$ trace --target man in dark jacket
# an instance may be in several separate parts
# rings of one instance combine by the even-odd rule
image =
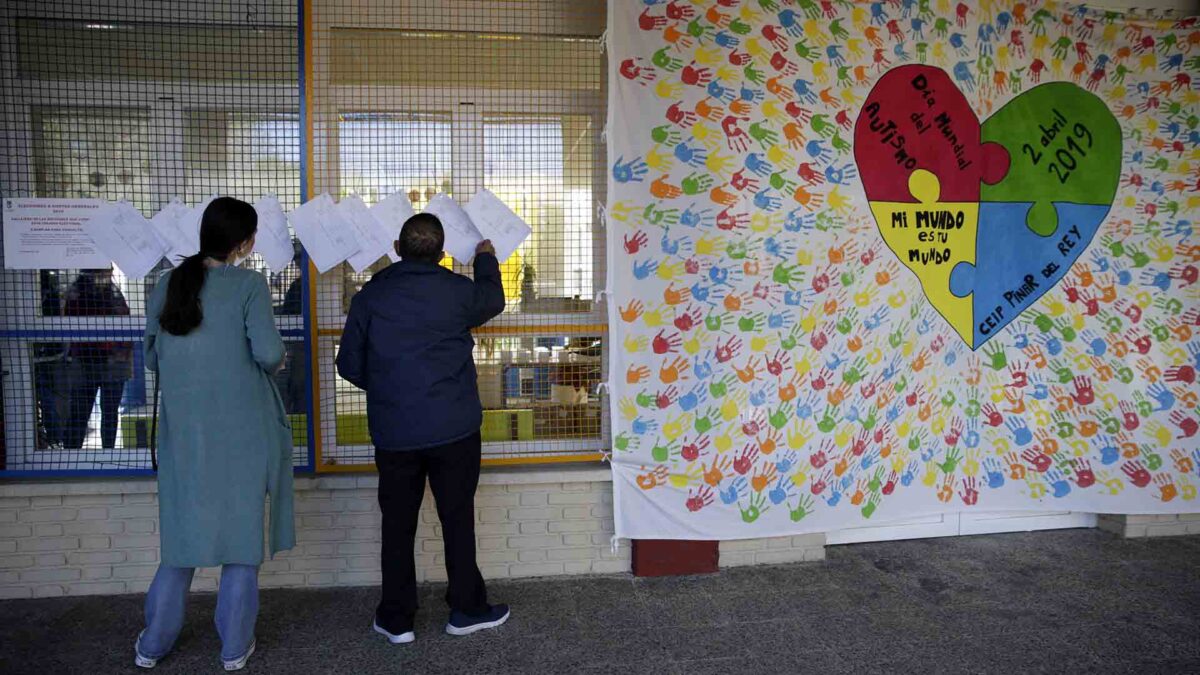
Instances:
[[[368,420],[379,476],[378,499],[382,513],[382,599],[376,611],[374,629],[394,643],[412,642],[417,599],[413,544],[427,475],[443,530],[448,581],[446,600],[451,610],[446,632],[455,636],[501,625],[509,616],[507,605],[489,606],[484,582],[476,563],[473,501],[480,473],[482,408],[477,387],[471,331],[503,311],[504,297],[498,262],[490,241],[479,243],[474,262],[474,281],[437,265],[443,256],[444,234],[440,221],[431,214],[417,214],[405,222],[395,248],[402,260],[375,274],[352,300],[337,359],[338,374],[367,393]]]

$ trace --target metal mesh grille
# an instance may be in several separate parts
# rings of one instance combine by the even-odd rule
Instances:
[[[277,194],[286,209],[299,205],[300,186],[297,5],[292,0],[253,2],[11,2],[0,11],[2,57],[0,119],[4,141],[2,185],[4,198],[29,196],[126,200],[149,218],[175,196],[194,206],[215,192],[253,201],[266,194]],[[4,313],[0,357],[3,366],[4,442],[0,468],[8,472],[133,471],[150,469],[149,444],[153,375],[143,367],[142,348],[146,298],[159,274],[131,280],[117,270],[3,270],[0,285]],[[270,274],[260,259],[247,263],[269,275],[279,322],[301,369],[279,375],[282,393],[297,379],[306,383],[303,324],[298,300],[289,301],[289,287],[299,291],[300,266],[294,263],[280,274]],[[309,465],[309,447],[297,442],[295,465]],[[288,400],[290,411],[302,414],[307,404],[300,386],[300,400]]]
[[[464,202],[480,188],[490,188],[533,226],[533,235],[502,269],[508,302],[505,313],[478,331],[476,356],[485,408],[485,457],[494,462],[587,459],[607,446],[607,431],[598,384],[603,378],[606,327],[594,299],[604,280],[604,245],[597,207],[605,200],[603,142],[606,70],[600,40],[605,18],[603,2],[311,0],[117,2],[113,0],[74,0],[67,2],[8,2],[0,10],[0,121],[4,156],[0,185],[3,197],[82,197],[128,201],[149,218],[176,196],[192,206],[217,193],[249,200],[275,194],[286,211],[325,191],[337,198],[358,193],[368,205],[401,190],[419,211],[438,191]],[[148,436],[153,375],[142,367],[141,345],[146,299],[158,272],[142,279],[82,270],[2,271],[0,275],[0,364],[3,368],[3,439],[0,473],[137,471],[149,469]],[[296,262],[274,275],[257,256],[247,263],[268,276],[278,324],[289,344],[287,364],[277,381],[294,427],[296,466],[328,470],[370,468],[372,452],[365,425],[365,396],[336,376],[333,363],[349,299],[387,259],[360,274],[344,264],[311,279],[298,245]],[[468,275],[471,267],[447,261]]]
[[[464,203],[480,188],[489,188],[532,226],[534,235],[501,267],[508,303],[505,313],[476,332],[476,360],[484,411],[485,460],[496,462],[592,457],[605,446],[604,419],[598,386],[602,376],[604,321],[593,300],[604,279],[603,238],[597,207],[604,197],[603,126],[606,72],[600,43],[605,17],[602,2],[317,2],[312,13],[314,195],[326,192],[338,197],[356,193],[369,205],[397,191],[407,193],[418,211],[439,191]],[[369,464],[373,453],[366,430],[366,395],[336,376],[333,361],[350,298],[385,260],[359,275],[345,265],[317,279],[320,441],[318,471]],[[447,260],[455,271],[470,275],[470,266]]]

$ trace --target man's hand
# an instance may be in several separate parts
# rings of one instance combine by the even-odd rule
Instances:
[[[476,256],[486,253],[495,256],[496,254],[495,248],[490,240],[483,240],[476,246]]]

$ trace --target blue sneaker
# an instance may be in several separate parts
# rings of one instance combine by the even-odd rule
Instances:
[[[482,630],[494,628],[501,625],[507,621],[510,615],[509,606],[502,604],[490,606],[487,612],[477,615],[469,615],[455,610],[451,611],[450,617],[445,629],[447,634],[457,636],[464,636]]]

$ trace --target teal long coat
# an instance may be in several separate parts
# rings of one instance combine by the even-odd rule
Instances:
[[[260,565],[263,559],[265,497],[270,496],[270,553],[294,547],[292,461],[292,437],[282,401],[271,376],[284,359],[284,344],[274,324],[269,288],[262,274],[232,266],[209,267],[200,296],[203,314],[201,325],[186,336],[175,336],[160,328],[158,319],[165,301],[170,272],[161,277],[148,302],[145,341],[146,366],[158,374],[161,390],[161,412],[158,425],[159,497],[162,564],[174,567],[203,567],[230,564]]]

